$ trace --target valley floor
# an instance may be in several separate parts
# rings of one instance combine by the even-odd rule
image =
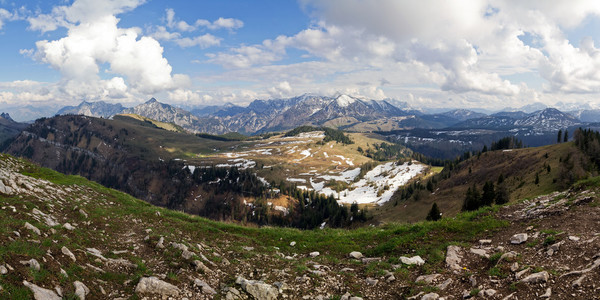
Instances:
[[[88,299],[319,299],[454,299],[473,297],[496,299],[530,299],[544,297],[555,299],[595,299],[600,293],[600,202],[595,186],[553,194],[507,206],[489,208],[434,222],[343,230],[328,229],[308,231],[283,228],[251,228],[216,222],[152,206],[142,201],[75,176],[67,176],[3,155],[0,160],[0,297],[10,299],[74,299],[78,296]]]

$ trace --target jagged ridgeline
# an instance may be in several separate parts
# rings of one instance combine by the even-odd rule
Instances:
[[[38,120],[6,146],[5,152],[25,157],[42,165],[63,173],[80,175],[106,186],[123,191],[156,205],[209,217],[214,219],[306,228],[313,228],[329,220],[329,227],[349,226],[351,218],[357,221],[347,207],[338,205],[335,198],[298,190],[292,183],[283,181],[277,184],[278,191],[274,192],[270,185],[257,177],[255,173],[248,169],[243,170],[235,166],[221,167],[210,165],[199,167],[188,167],[182,159],[174,158],[213,152],[217,148],[228,148],[238,146],[239,141],[209,139],[148,125],[148,120],[122,117],[110,120],[81,116],[58,116]],[[273,199],[283,197],[293,199],[283,211],[274,211],[269,204]],[[344,140],[349,137],[335,134],[329,135]],[[247,198],[255,200],[251,206],[245,204]]]

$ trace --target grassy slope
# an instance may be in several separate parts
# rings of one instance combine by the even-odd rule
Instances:
[[[517,149],[510,151],[497,151],[484,153],[479,157],[474,157],[460,164],[449,179],[445,179],[438,183],[435,193],[422,192],[422,197],[417,201],[410,200],[396,203],[397,194],[385,205],[372,211],[377,219],[386,222],[415,222],[424,219],[433,203],[436,202],[444,215],[452,216],[460,211],[467,189],[475,183],[480,192],[483,185],[487,180],[496,183],[499,175],[503,174],[511,200],[529,198],[548,193],[558,189],[553,180],[558,177],[560,169],[560,158],[570,152],[577,151],[572,142],[533,148]],[[534,184],[536,173],[539,173],[539,184]],[[550,165],[551,170],[549,174],[544,165]],[[544,157],[548,153],[548,158]]]
[[[157,127],[160,128],[170,131],[177,132],[185,132],[185,131],[182,127],[172,123],[169,123],[157,121],[140,115],[134,114],[121,114],[114,117],[118,119],[121,118],[132,118],[143,122],[147,122],[152,124]]]
[[[149,239],[155,243],[160,235],[172,240],[185,237],[193,241],[206,243],[209,247],[221,248],[223,253],[230,251],[240,254],[242,246],[254,246],[256,253],[272,255],[276,246],[284,253],[319,251],[323,254],[315,260],[330,265],[339,265],[341,259],[351,251],[359,250],[369,256],[384,256],[384,262],[365,266],[353,265],[363,272],[377,272],[378,268],[389,268],[389,264],[398,262],[397,256],[410,253],[423,256],[429,263],[424,267],[433,269],[442,267],[445,247],[450,243],[472,241],[485,232],[489,232],[507,224],[492,217],[490,208],[468,213],[459,214],[456,218],[446,218],[439,222],[428,222],[409,225],[390,224],[376,228],[363,228],[355,230],[335,230],[331,229],[307,231],[284,228],[252,228],[212,221],[206,219],[156,207],[123,193],[106,188],[77,176],[68,176],[20,161],[25,166],[20,173],[37,178],[45,179],[58,185],[72,190],[71,198],[65,199],[67,206],[61,208],[70,222],[79,224],[73,233],[55,225],[55,233],[42,238],[38,244],[10,238],[13,231],[18,230],[24,233],[23,226],[26,219],[46,233],[51,229],[42,223],[33,221],[24,213],[35,207],[48,211],[49,206],[29,196],[0,197],[0,205],[19,207],[16,215],[7,209],[0,210],[0,259],[14,266],[19,266],[18,260],[35,258],[41,261],[47,251],[58,254],[63,244],[71,249],[99,248],[105,253],[110,249],[119,250],[124,247],[123,241],[128,231],[142,231],[147,228],[152,229]],[[155,269],[151,262],[158,260],[172,261],[173,257],[156,257],[156,253],[137,255],[133,251],[125,257],[139,266],[135,272],[111,272],[99,274],[67,262],[63,266],[69,275],[69,281],[100,279],[117,288],[122,287],[126,294],[133,292],[134,284],[126,284],[127,280],[137,281],[141,276],[152,275]],[[59,266],[45,263],[41,272],[18,273],[12,272],[0,278],[0,283],[4,288],[0,296],[17,298],[28,298],[29,292],[21,286],[21,280],[26,279],[39,285],[49,287],[61,284],[67,287],[66,294],[73,293],[58,272]],[[88,212],[91,225],[85,226],[81,217],[73,207],[81,208]],[[175,262],[170,265],[158,266],[163,273],[176,272],[179,268]],[[296,262],[299,276],[306,270],[301,265],[309,262],[302,259]],[[94,201],[88,201],[83,204],[77,200],[87,195],[94,197]],[[175,276],[170,276],[169,281],[177,284],[179,279]],[[290,241],[296,241],[298,246],[294,248],[289,245]],[[254,263],[256,258],[249,256],[249,262]],[[13,159],[3,155],[0,160]],[[214,255],[208,259],[218,260]],[[79,261],[82,256],[76,251]],[[92,230],[100,226],[103,230]]]
[[[199,155],[207,155],[224,149],[228,149],[239,144],[239,142],[226,142],[200,138],[194,135],[183,132],[174,132],[151,126],[142,121],[133,118],[116,116],[114,120],[106,120],[107,124],[109,121],[116,129],[125,128],[131,132],[135,132],[135,138],[125,137],[125,143],[132,145],[132,150],[139,151],[143,149],[152,149],[160,158],[193,158]],[[159,157],[151,157],[151,159],[156,159]],[[131,153],[137,155],[142,153]]]

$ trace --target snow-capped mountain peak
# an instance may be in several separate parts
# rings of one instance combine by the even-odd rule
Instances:
[[[338,96],[335,100],[339,107],[346,107],[358,100],[347,95],[341,94],[343,95]]]

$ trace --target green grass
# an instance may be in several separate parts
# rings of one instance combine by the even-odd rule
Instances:
[[[232,237],[246,245],[263,245],[267,248],[277,246],[283,251],[293,251],[288,242],[297,241],[296,248],[301,247],[307,251],[316,251],[326,249],[327,254],[339,257],[357,249],[363,249],[364,254],[373,257],[401,253],[415,250],[417,255],[433,257],[435,262],[441,261],[446,247],[452,242],[470,240],[485,231],[492,230],[506,226],[507,222],[496,219],[492,215],[497,207],[487,207],[476,211],[461,213],[454,218],[445,218],[437,222],[422,222],[410,225],[400,224],[389,224],[376,228],[361,228],[352,230],[327,228],[322,230],[303,231],[298,229],[273,227],[253,228],[215,221],[179,212],[156,207],[121,192],[103,187],[78,176],[67,176],[51,170],[32,166],[26,173],[38,178],[51,179],[55,183],[65,185],[77,184],[91,187],[111,198],[120,205],[118,210],[104,207],[88,211],[91,219],[96,215],[116,217],[131,216],[152,222],[156,217],[155,212],[160,211],[170,228],[177,228],[185,232],[194,232],[202,236],[226,238]],[[32,247],[24,247],[31,251],[37,251]]]
[[[318,250],[322,255],[314,259],[298,259],[291,269],[297,273],[306,273],[309,269],[306,264],[311,260],[324,264],[339,264],[345,262],[365,271],[368,276],[379,277],[394,264],[398,264],[398,257],[402,255],[421,255],[428,263],[419,271],[434,271],[439,269],[443,263],[446,247],[451,244],[462,244],[477,240],[484,234],[488,234],[509,224],[494,217],[498,207],[488,207],[472,212],[459,213],[456,217],[443,219],[437,222],[421,222],[409,225],[392,223],[376,227],[368,227],[353,229],[329,229],[305,231],[291,228],[269,227],[258,228],[214,221],[200,217],[156,207],[122,192],[110,189],[77,176],[69,176],[26,163],[23,173],[38,178],[49,180],[57,185],[86,187],[94,191],[96,201],[77,205],[89,214],[88,220],[101,226],[102,234],[98,231],[87,231],[80,223],[83,219],[76,208],[67,210],[79,225],[76,230],[67,232],[61,228],[54,228],[57,233],[41,239],[42,244],[34,244],[18,239],[0,245],[0,259],[20,255],[40,259],[48,249],[55,253],[64,245],[72,250],[95,246],[102,242],[101,237],[126,228],[132,219],[141,219],[153,230],[147,243],[154,244],[160,236],[188,236],[190,240],[201,241],[209,248],[204,252],[211,261],[219,262],[222,258],[210,254],[208,249],[223,247],[222,242],[227,241],[227,250],[237,251],[243,246],[253,246],[253,252],[241,251],[250,255],[273,253],[276,246],[283,253],[306,253]],[[93,275],[98,279],[120,285],[129,280],[136,282],[141,276],[153,275],[142,259],[131,255],[128,259],[138,266],[133,272],[114,272],[109,270],[105,273]],[[29,274],[34,282],[64,281],[81,280],[90,276],[90,271],[75,264],[62,266],[68,274],[68,279],[61,279],[58,272],[50,272],[45,269]],[[165,251],[160,258],[171,268],[165,272],[169,281],[176,282],[182,280],[170,263],[180,261],[180,251]],[[383,257],[382,261],[365,266],[359,261],[346,261],[347,256],[350,251],[360,251],[367,257]],[[8,235],[25,221],[11,219],[7,211],[0,211],[0,223]],[[402,267],[394,272],[398,280],[409,280],[412,272],[408,267]],[[27,199],[9,198],[5,202],[19,207],[26,203]],[[19,299],[20,290],[3,284],[6,289],[16,290],[9,298]],[[31,223],[48,233],[51,228],[35,222]],[[291,241],[297,242],[293,248],[289,245]],[[30,294],[24,293],[23,299],[29,298]],[[497,276],[495,272],[501,270],[494,270],[489,275]],[[234,259],[230,259],[232,264],[240,263]],[[110,200],[111,205],[100,205]],[[108,253],[104,254],[110,257],[116,257]],[[162,216],[156,215],[157,210]]]

